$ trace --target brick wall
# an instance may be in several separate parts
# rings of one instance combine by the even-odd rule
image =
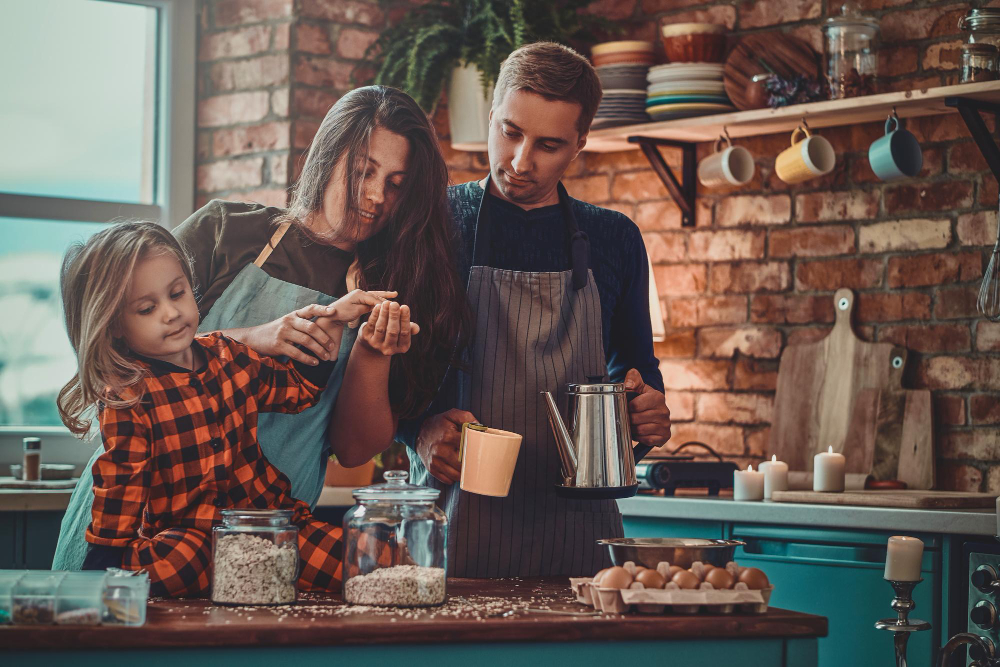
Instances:
[[[997,187],[957,115],[909,122],[924,148],[924,170],[917,179],[893,185],[877,182],[867,163],[867,146],[882,133],[881,123],[820,130],[839,151],[833,174],[792,188],[774,176],[774,156],[789,143],[785,134],[738,140],[757,157],[757,175],[741,189],[699,189],[697,227],[681,229],[678,211],[639,152],[585,154],[573,164],[565,182],[573,195],[625,212],[642,228],[663,303],[668,339],[657,347],[675,425],[673,444],[693,439],[709,442],[742,465],[766,456],[778,361],[784,345],[823,337],[833,322],[832,292],[844,285],[857,291],[856,331],[867,340],[901,343],[911,350],[904,386],[933,390],[940,487],[1000,492],[1000,324],[987,323],[975,314],[975,297],[996,226]],[[322,114],[349,85],[349,68],[387,18],[376,3],[333,0],[203,0],[199,116],[198,197],[221,196],[280,203],[294,174],[295,159],[307,145]],[[883,45],[880,67],[885,87],[894,91],[957,81],[957,20],[968,6],[960,3],[866,0],[864,9],[881,18]],[[821,51],[820,24],[840,3],[790,0],[703,3],[696,0],[598,0],[591,9],[628,25],[628,35],[654,40],[657,20],[725,22],[736,34],[775,30],[799,36]],[[447,141],[447,109],[443,106],[435,117],[454,183],[481,177],[487,169],[484,155],[452,151]],[[698,145],[699,158],[707,154],[709,145]]]

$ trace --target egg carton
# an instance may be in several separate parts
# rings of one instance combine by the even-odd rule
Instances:
[[[701,589],[647,589],[640,583],[634,581],[630,589],[603,588],[593,584],[592,578],[571,578],[570,582],[577,601],[605,613],[624,614],[634,609],[640,613],[653,614],[673,613],[678,614],[696,614],[703,611],[710,614],[730,614],[736,612],[755,614],[766,613],[774,586],[759,590]]]

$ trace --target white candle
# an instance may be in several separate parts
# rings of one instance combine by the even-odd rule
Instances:
[[[771,500],[773,491],[784,491],[788,490],[788,465],[776,459],[776,455],[772,455],[772,460],[761,463],[758,468],[764,475],[764,500]]]
[[[922,541],[914,537],[898,536],[893,536],[888,539],[887,554],[884,578],[891,581],[917,581],[921,579],[921,572],[922,557],[924,545]]]
[[[743,501],[759,501],[763,499],[764,495],[764,474],[758,471],[753,471],[751,466],[748,465],[747,471],[734,470],[734,500]]]
[[[813,490],[819,492],[843,492],[845,487],[845,472],[846,460],[843,454],[834,453],[831,446],[827,453],[820,453],[814,456],[813,485]]]

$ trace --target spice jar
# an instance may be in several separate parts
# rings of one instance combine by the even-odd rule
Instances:
[[[861,14],[853,2],[846,2],[841,9],[841,15],[827,19],[824,25],[826,70],[825,74],[829,87],[831,100],[873,94],[876,90],[878,21]]]
[[[222,525],[213,528],[213,570],[212,601],[217,604],[234,605],[267,605],[288,604],[296,602],[299,555],[297,543],[299,529],[291,523],[292,510],[252,510],[230,509],[221,511]]]
[[[998,48],[992,44],[981,42],[962,45],[962,58],[961,81],[963,83],[986,81],[997,79],[997,72]]]
[[[444,513],[434,505],[440,491],[432,488],[408,484],[406,471],[388,471],[384,474],[385,482],[353,491],[357,504],[346,513],[343,521],[345,545],[343,599],[352,604],[408,607],[441,605],[446,599],[446,571],[447,519]]]
[[[25,437],[23,443],[22,481],[38,481],[40,477],[41,438],[33,437]]]
[[[972,9],[960,19],[958,25],[959,29],[969,32],[968,42],[977,44],[986,43],[1000,48],[1000,9],[990,8],[983,8],[979,9]]]

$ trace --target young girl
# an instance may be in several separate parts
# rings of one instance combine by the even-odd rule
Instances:
[[[211,583],[211,532],[226,508],[290,509],[299,531],[300,589],[328,590],[340,587],[343,544],[341,528],[313,519],[307,504],[291,496],[289,479],[265,459],[256,436],[258,411],[297,413],[316,403],[334,361],[285,364],[257,354],[248,347],[217,332],[196,337],[198,318],[190,261],[171,233],[152,222],[115,224],[67,252],[62,271],[62,294],[68,333],[79,362],[79,372],[61,391],[57,402],[63,422],[78,435],[90,428],[89,408],[96,403],[105,452],[93,464],[94,504],[86,539],[91,545],[84,568],[95,569],[113,566],[149,572],[152,595],[177,597],[205,595]],[[316,306],[311,315],[350,323],[395,293],[354,291],[327,307]]]

